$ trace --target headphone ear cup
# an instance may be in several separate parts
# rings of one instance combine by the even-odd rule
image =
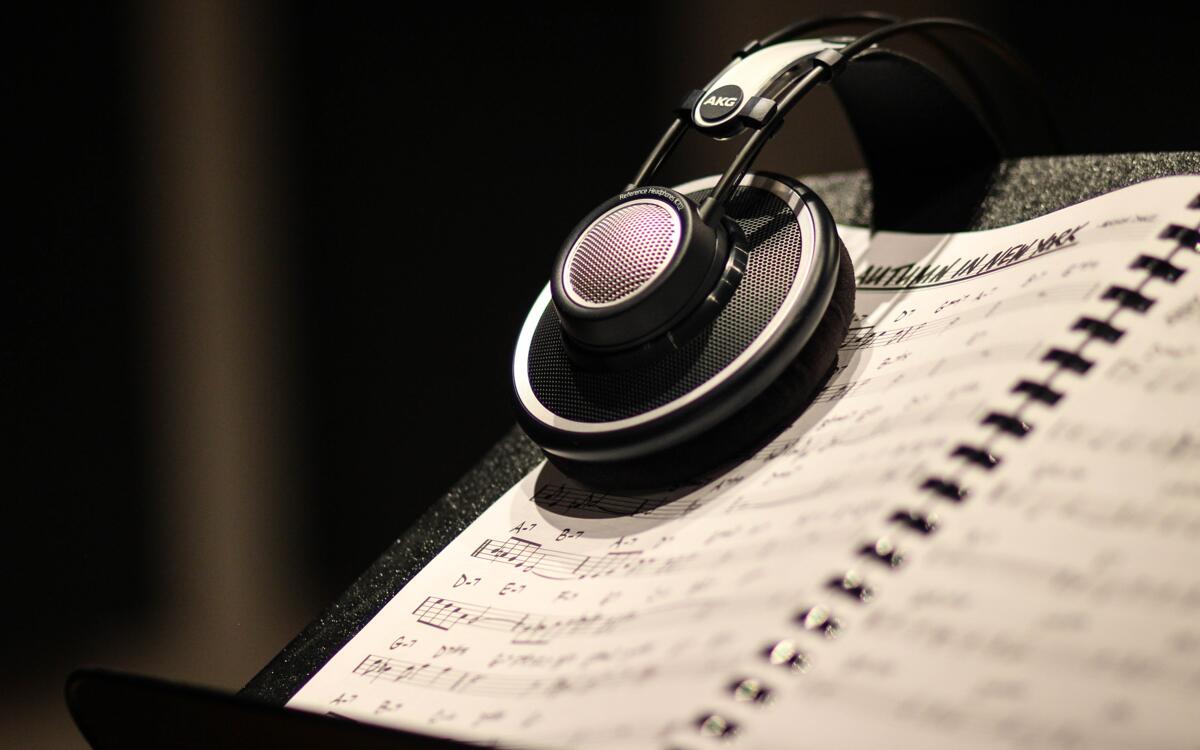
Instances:
[[[849,329],[854,307],[855,283],[853,267],[845,246],[838,237],[839,270],[831,298],[819,324],[799,354],[766,389],[744,407],[712,428],[684,443],[658,453],[634,459],[610,462],[581,462],[547,453],[548,459],[566,475],[586,484],[608,489],[665,487],[715,471],[746,455],[792,424],[809,405],[832,374],[838,359],[838,351]]]

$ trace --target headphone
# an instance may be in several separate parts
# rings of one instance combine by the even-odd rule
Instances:
[[[801,21],[745,46],[705,88],[688,94],[669,127],[626,188],[584,217],[564,241],[547,284],[521,327],[513,358],[513,390],[519,424],[561,472],[586,484],[610,488],[662,488],[712,471],[748,453],[799,416],[835,369],[838,349],[848,331],[854,307],[855,272],[829,211],[812,189],[789,177],[749,171],[764,145],[778,130],[790,109],[817,85],[838,79],[849,64],[890,36],[939,28],[968,32],[995,50],[1017,71],[1032,78],[1022,60],[990,33],[963,21],[936,18],[901,21],[874,13]],[[688,130],[722,141],[750,132],[724,173],[669,188],[652,184],[654,175]],[[812,31],[847,22],[867,22],[881,27],[859,37],[805,38]],[[966,74],[984,110],[982,88]]]

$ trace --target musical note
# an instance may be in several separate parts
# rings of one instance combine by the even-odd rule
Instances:
[[[613,614],[585,613],[570,615],[539,614],[523,611],[474,604],[428,596],[412,612],[419,623],[441,630],[463,626],[512,634],[512,643],[541,644],[559,638],[603,635],[630,624],[647,627],[677,624],[685,612],[692,612],[694,616],[712,608],[710,602],[698,600]]]
[[[668,571],[678,564],[675,560],[643,557],[642,552],[637,550],[611,552],[597,556],[545,549],[541,545],[514,537],[503,541],[488,539],[472,553],[472,557],[512,565],[522,571],[547,578],[563,580],[619,575],[654,574]]]
[[[1059,284],[1050,288],[1032,290],[959,310],[955,314],[935,318],[896,328],[881,328],[870,322],[850,328],[840,348],[845,351],[897,346],[915,339],[922,339],[943,334],[950,329],[961,325],[978,323],[989,320],[1000,314],[1012,314],[1047,305],[1085,300],[1096,291],[1095,285],[1084,282]],[[992,296],[976,293],[945,301],[933,310],[935,314],[950,306],[972,301],[979,302]]]
[[[510,564],[527,572],[536,570],[546,562],[546,553],[542,551],[542,545],[516,537],[511,537],[503,541],[488,539],[472,553],[472,557]],[[556,561],[571,560],[570,553],[558,553],[551,558]]]
[[[636,684],[664,673],[697,674],[718,665],[732,661],[728,658],[703,661],[678,661],[666,666],[642,665],[591,673],[516,676],[492,672],[467,670],[401,660],[368,653],[350,673],[373,683],[382,681],[393,685],[482,697],[504,698],[553,697],[568,694],[584,694],[593,690],[625,684]]]
[[[1116,427],[1112,425],[1079,420],[1059,419],[1046,429],[1046,434],[1057,441],[1081,444],[1094,451],[1106,451],[1117,450],[1127,455],[1131,453],[1142,453],[1169,462],[1181,461],[1196,465],[1200,460],[1200,420],[1195,430],[1184,427],[1172,429],[1142,429],[1131,427]]]
[[[417,617],[417,622],[442,630],[448,630],[459,624],[476,624],[480,617],[487,613],[490,608],[486,607],[478,607],[436,597],[427,597],[413,612]]]
[[[1137,360],[1123,357],[1118,359],[1102,372],[1102,377],[1128,386],[1140,388],[1149,393],[1166,393],[1175,396],[1189,396],[1200,392],[1200,369],[1171,363],[1163,364],[1153,364],[1147,359]]]
[[[879,329],[874,324],[850,329],[840,348],[844,350],[854,350],[897,345],[909,339],[937,334],[957,323],[958,317],[891,329]]]
[[[691,574],[710,569],[716,564],[745,559],[766,560],[781,550],[785,540],[764,541],[761,546],[753,547],[738,546],[732,549],[718,547],[670,555],[649,554],[641,550],[628,550],[589,555],[550,549],[537,545],[538,553],[521,560],[495,552],[509,547],[510,539],[506,541],[488,539],[472,552],[472,557],[501,564],[512,565],[522,572],[553,580],[581,580],[604,578],[669,575],[678,573]],[[835,516],[850,521],[864,517],[879,507],[873,502],[862,504],[848,504],[834,511]],[[774,502],[753,503],[749,501],[737,501],[729,507],[731,511],[749,508],[767,507],[773,504],[787,504],[801,501],[802,497],[791,495]],[[718,539],[740,539],[748,533],[739,526],[712,534],[707,543],[712,546]],[[465,615],[478,614],[464,611],[450,616],[451,623]],[[421,610],[437,612],[437,605]],[[770,527],[759,527],[760,533]],[[809,523],[816,518],[806,518]]]

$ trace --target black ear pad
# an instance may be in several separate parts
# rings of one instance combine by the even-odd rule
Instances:
[[[518,422],[553,462],[572,478],[606,488],[655,488],[691,479],[740,456],[796,418],[810,402],[832,370],[852,315],[854,290],[853,269],[829,213],[815,193],[796,181],[773,175],[747,175],[728,202],[726,216],[745,243],[745,272],[727,304],[699,333],[638,366],[609,371],[585,367],[570,357],[568,337],[546,287],[525,321],[513,358],[513,380]],[[676,188],[691,201],[701,202],[716,181],[714,176]]]
[[[832,373],[838,360],[838,351],[847,333],[854,309],[855,295],[855,276],[848,253],[839,238],[840,261],[836,286],[824,316],[803,350],[766,389],[745,407],[714,427],[687,442],[651,455],[614,462],[574,461],[547,453],[547,458],[566,475],[587,485],[615,489],[637,489],[662,488],[718,470],[731,461],[745,456],[792,423],[810,404]]]

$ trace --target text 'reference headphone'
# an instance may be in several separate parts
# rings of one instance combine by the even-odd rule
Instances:
[[[1006,46],[976,26],[947,18],[899,22],[874,13],[797,23],[745,48],[702,90],[691,93],[677,111],[677,116],[627,188],[586,215],[563,243],[549,282],[534,304],[520,332],[513,360],[513,383],[519,424],[564,474],[601,487],[661,487],[700,475],[744,454],[799,416],[832,372],[853,311],[855,286],[852,265],[827,208],[809,188],[787,177],[748,171],[766,142],[776,133],[788,111],[815,86],[836,79],[849,62],[893,34],[939,28],[964,30],[985,41],[1016,65],[1022,65]],[[724,173],[670,188],[651,184],[652,177],[688,129],[718,140],[751,133]],[[878,23],[881,28],[856,38],[802,38],[818,28],[851,21]]]

